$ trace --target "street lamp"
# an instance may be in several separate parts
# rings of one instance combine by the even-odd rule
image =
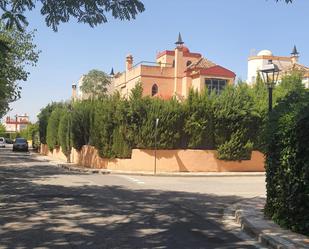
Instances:
[[[159,122],[159,118],[156,118],[155,127],[155,149],[154,156],[155,154],[154,169],[154,174],[156,174],[156,169],[157,153],[157,130]]]
[[[269,64],[264,65],[259,71],[262,77],[263,82],[265,83],[268,89],[269,99],[269,114],[272,110],[272,96],[273,88],[275,85],[278,79],[280,70],[278,66],[271,61],[273,60],[269,60],[268,63]]]

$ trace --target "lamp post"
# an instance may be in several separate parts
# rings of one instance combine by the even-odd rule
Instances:
[[[268,104],[269,114],[272,110],[272,97],[273,89],[278,79],[280,70],[278,66],[271,61],[273,60],[269,60],[268,63],[269,64],[264,65],[259,71],[262,77],[263,82],[265,83],[268,89]]]
[[[154,165],[154,176],[156,173],[156,169],[157,153],[157,129],[159,122],[159,118],[156,118],[155,127],[155,150],[154,154],[155,158]]]

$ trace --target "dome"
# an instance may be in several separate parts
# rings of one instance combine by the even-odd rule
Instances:
[[[261,56],[273,56],[273,53],[269,50],[262,50],[256,55]]]
[[[191,51],[187,48],[189,47],[183,46],[182,49],[183,52],[189,53]]]

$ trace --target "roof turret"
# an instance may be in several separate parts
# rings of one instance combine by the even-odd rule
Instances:
[[[114,73],[114,69],[112,67],[110,74],[110,76],[114,76],[115,74]]]
[[[174,43],[179,46],[179,45],[183,45],[184,43],[181,36],[181,33],[179,32],[178,38],[177,42]]]
[[[294,56],[298,56],[299,54],[299,52],[297,50],[296,45],[294,45],[291,55]]]

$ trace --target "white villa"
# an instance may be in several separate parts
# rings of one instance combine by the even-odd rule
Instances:
[[[270,50],[263,50],[256,54],[258,55],[250,56],[248,59],[248,69],[247,84],[254,84],[255,82],[258,71],[270,61],[277,65],[281,71],[280,73],[280,77],[290,73],[291,71],[296,70],[303,72],[304,76],[303,78],[303,82],[308,89],[309,87],[309,67],[303,65],[299,63],[299,54],[296,47],[295,45],[290,56],[278,56],[274,55]]]

